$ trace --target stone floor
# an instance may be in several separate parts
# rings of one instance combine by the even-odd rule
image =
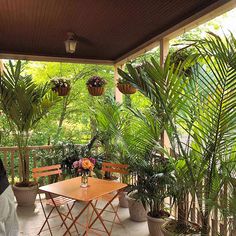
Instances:
[[[17,207],[17,211],[20,224],[20,236],[36,236],[38,233],[44,221],[44,217],[42,209],[40,205],[39,201],[36,201],[35,207]],[[127,208],[119,208],[119,215],[121,219],[123,226],[115,224],[112,233],[113,236],[147,236],[149,235],[148,231],[147,222],[134,222],[129,219],[129,212]],[[50,220],[51,224],[53,227],[53,235],[60,236],[62,235],[66,228],[60,227],[61,222],[59,217],[56,216],[56,211],[54,211],[54,218]],[[74,216],[77,210],[82,208],[82,203],[77,203],[74,209],[73,214]],[[45,230],[39,235],[46,236],[51,235],[45,226]],[[103,217],[109,219],[113,216],[111,213],[106,212]],[[94,227],[101,228],[101,223],[100,225],[98,221]],[[74,229],[71,231],[73,236],[78,234]],[[81,219],[81,222],[87,218],[83,215]],[[50,206],[46,206],[47,213],[50,209]],[[78,231],[83,232],[79,225],[78,226]],[[61,210],[65,210],[67,208],[62,207]],[[109,223],[107,221],[107,227],[110,227]],[[100,233],[100,235],[107,235],[104,233]],[[88,235],[96,235],[91,233]]]

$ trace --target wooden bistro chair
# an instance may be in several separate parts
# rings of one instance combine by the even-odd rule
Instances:
[[[65,214],[61,214],[65,217],[61,225],[65,224],[66,219],[69,219],[74,220],[74,219],[71,212],[74,206],[75,202],[74,200],[65,197],[52,195],[52,199],[48,199],[47,201],[47,205],[50,205],[52,208],[48,214],[46,216],[46,212],[43,206],[40,194],[40,191],[39,193],[40,201],[45,217],[45,221],[42,226],[38,234],[39,236],[42,231],[46,223],[47,223],[50,233],[52,236],[51,226],[50,228],[49,222],[48,220],[54,216],[50,217],[53,211],[56,207],[58,207],[66,205],[69,211]],[[57,176],[59,181],[62,173],[61,166],[60,164],[55,164],[57,165],[46,166],[32,169],[33,177],[38,183],[38,178],[44,178],[52,176]],[[75,226],[77,232],[79,235],[77,227]],[[70,208],[69,204],[73,204]]]
[[[113,173],[117,175],[115,176],[118,177],[118,181],[122,182],[122,179],[123,175],[128,175],[129,173],[128,168],[129,166],[125,164],[121,164],[104,162],[102,164],[102,169],[103,179],[106,172],[107,172],[111,174]],[[111,234],[113,227],[114,223],[122,225],[121,220],[118,214],[119,204],[116,206],[113,205],[112,202],[109,204],[112,210],[104,210],[104,212],[108,212],[114,214],[114,216],[112,220],[104,219],[102,220],[112,223],[111,225],[110,234]],[[107,194],[101,197],[95,201],[95,206],[98,211],[102,210],[101,209],[97,207],[97,204],[99,200],[100,200],[104,202],[108,202],[114,198],[115,194],[116,193],[109,193],[111,194]],[[93,215],[94,212],[93,212],[90,220],[92,219]],[[118,222],[116,222],[116,219],[118,219]]]

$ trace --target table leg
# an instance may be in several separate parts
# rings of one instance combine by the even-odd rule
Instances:
[[[111,231],[109,232],[103,221],[102,217],[101,216],[102,214],[115,198],[117,198],[117,197],[120,193],[120,191],[118,191],[116,195],[114,195],[112,199],[108,202],[106,204],[101,210],[100,212],[97,211],[96,206],[93,206],[95,205],[91,202],[90,204],[92,207],[96,215],[95,219],[90,224],[88,228],[90,229],[95,223],[98,219],[99,219],[99,220],[103,226],[103,227],[105,230],[107,234],[108,235],[110,236],[111,235]],[[83,235],[85,235],[84,233]]]
[[[57,211],[62,221],[62,224],[64,224],[67,230],[66,232],[70,233],[68,234],[71,235],[70,231],[69,231],[68,227],[65,222],[65,221],[62,216],[61,213],[58,208],[50,192],[49,195],[55,207],[55,208]]]
[[[65,216],[64,222],[65,221],[67,220],[65,219],[69,219],[68,218],[72,220],[73,222],[74,218],[72,214],[72,210],[74,207],[76,202],[74,201],[71,207],[69,207],[69,204],[66,204],[68,209],[68,212]],[[76,225],[75,223],[75,227],[76,231],[78,234],[79,236],[79,233]],[[62,228],[63,224],[63,222],[61,225]],[[70,215],[71,218],[69,218]]]
[[[47,223],[50,233],[51,236],[52,236],[52,233],[48,220],[51,214],[55,207],[52,207],[52,208],[49,214],[48,215],[47,217],[46,212],[43,205],[41,197],[41,193],[39,193],[39,197],[41,206],[42,207],[45,218],[45,219],[44,223],[39,232],[38,234],[39,236],[42,231],[46,223]]]
[[[90,204],[91,202],[90,200],[80,212],[74,219],[72,223],[67,229],[65,233],[62,235],[65,236],[73,226],[75,223],[76,225],[76,222],[79,218],[84,212]]]

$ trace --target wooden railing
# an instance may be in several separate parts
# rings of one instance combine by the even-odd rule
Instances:
[[[21,164],[20,166],[18,147],[0,147],[0,158],[2,159],[11,183],[12,184],[22,179],[21,172]],[[236,236],[236,219],[231,218],[223,217],[218,210],[214,210],[211,217],[210,223],[211,229],[211,234],[209,235],[215,236],[219,235],[226,236]],[[45,146],[31,146],[27,147],[26,151],[26,155],[29,163],[30,168],[44,166],[48,165],[46,156],[52,152],[53,146],[49,145]],[[197,204],[196,197],[192,198],[190,194],[185,204],[188,204],[188,208],[190,209],[189,220],[196,223],[201,224],[201,219],[198,205]],[[166,207],[168,207],[173,218],[177,217],[178,210],[176,204],[172,205],[171,199],[165,199]],[[221,196],[225,199],[231,194],[233,194],[229,192],[228,186],[224,186],[222,190]],[[134,174],[131,179],[131,184],[137,181],[137,176]]]
[[[20,158],[19,154],[18,147],[0,147],[0,158],[2,159],[8,175],[10,183],[13,184],[17,181],[18,181],[22,180],[22,176],[21,171],[22,167],[21,166]],[[51,152],[52,148],[52,146],[48,145],[49,146],[44,145],[46,146],[30,146],[26,148],[26,157],[28,161],[30,168],[30,169],[34,167],[42,166],[46,165],[45,160],[44,158],[40,158],[45,154],[43,153]]]

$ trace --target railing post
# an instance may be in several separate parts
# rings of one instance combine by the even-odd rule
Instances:
[[[11,184],[14,184],[15,183],[15,179],[13,178],[15,178],[15,174],[14,167],[15,166],[14,163],[14,158],[15,152],[13,149],[11,152]]]
[[[118,68],[119,68],[116,64],[114,67],[114,73],[115,87],[115,98],[116,102],[121,103],[122,103],[122,94],[119,90],[116,85],[118,81],[119,76],[118,73]]]

